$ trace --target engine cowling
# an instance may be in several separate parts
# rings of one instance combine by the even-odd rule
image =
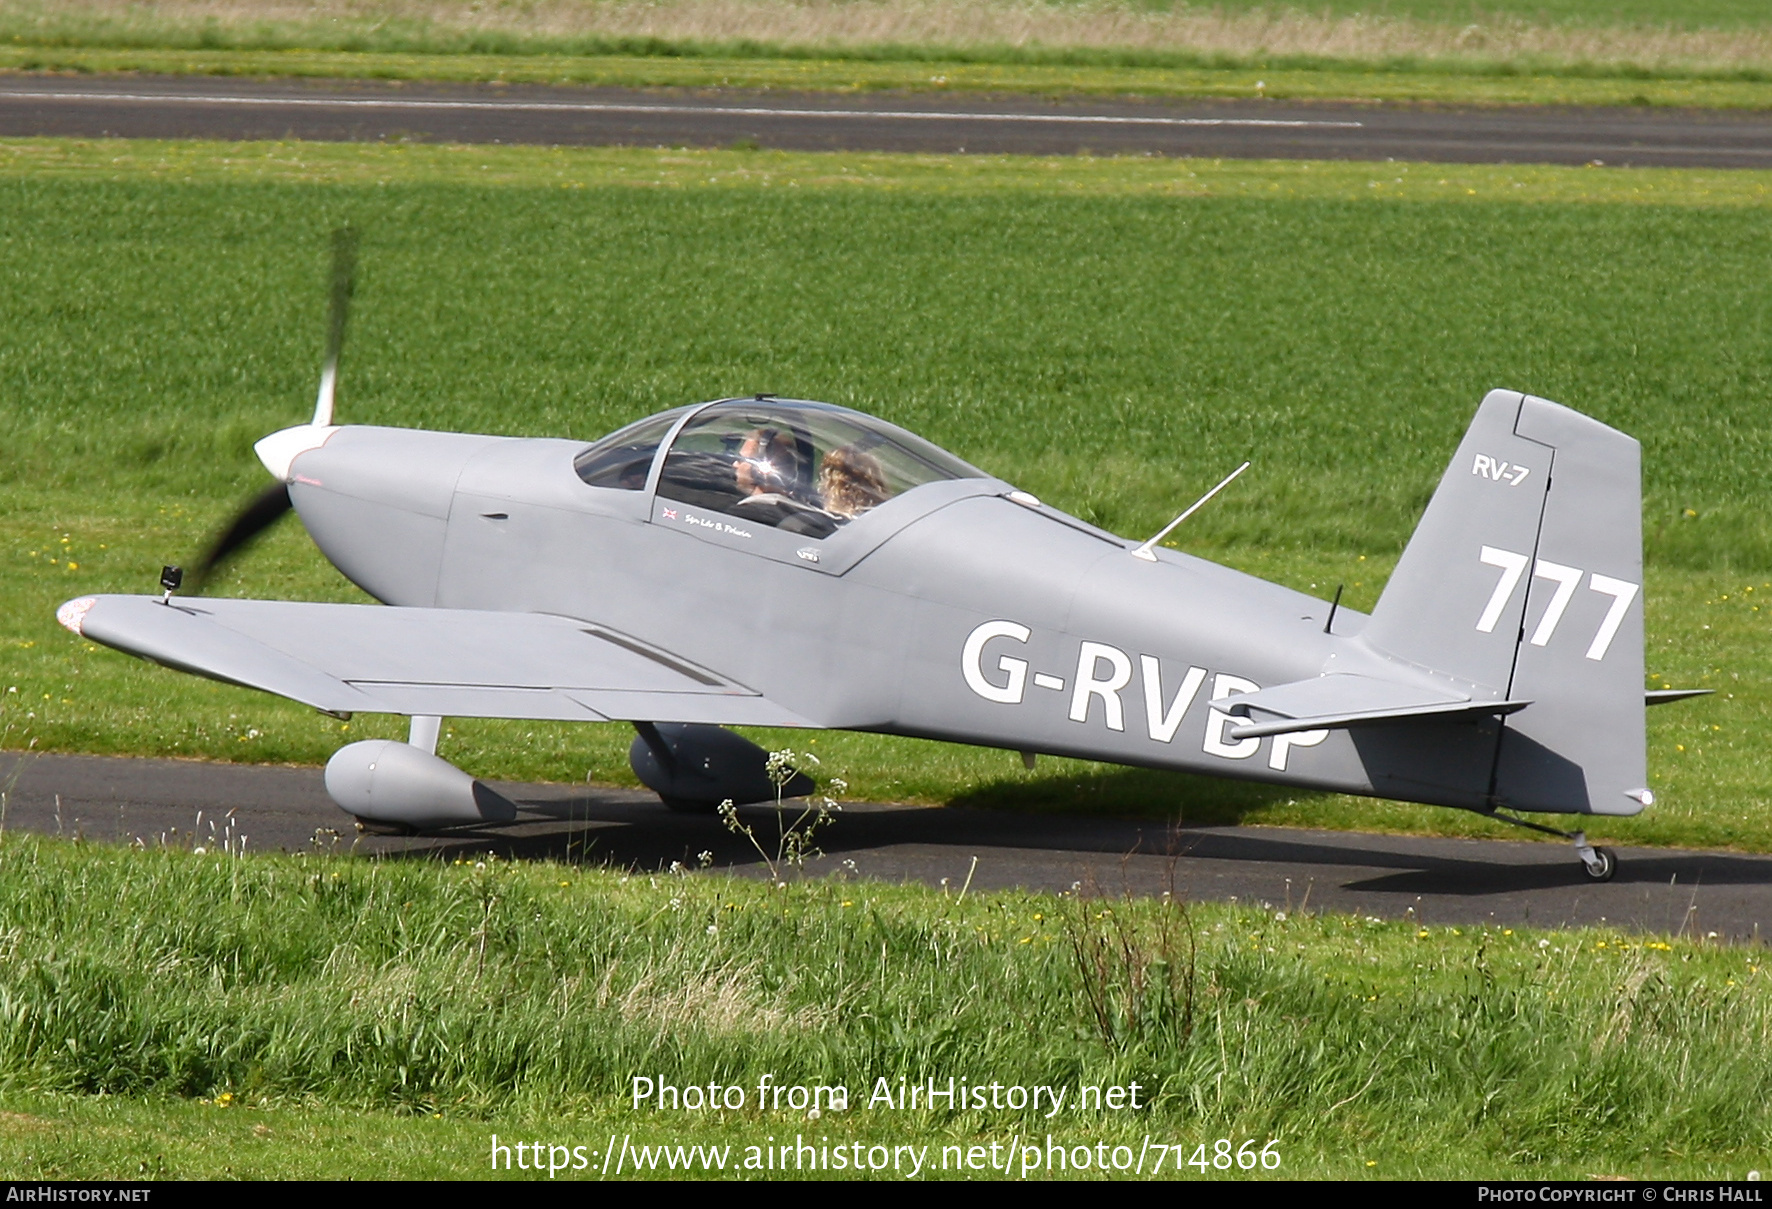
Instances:
[[[630,766],[644,785],[658,793],[668,807],[690,810],[712,810],[728,798],[736,805],[776,800],[778,790],[768,773],[769,751],[733,732],[719,726],[675,723],[635,723],[638,733],[629,750]],[[815,791],[817,785],[803,773],[795,772],[780,789],[782,798],[802,797]]]
[[[325,783],[328,793],[342,809],[363,821],[392,828],[425,831],[475,824],[512,822],[516,817],[516,806],[483,783],[435,755],[401,742],[389,740],[368,740],[348,744],[333,755],[325,770]]]

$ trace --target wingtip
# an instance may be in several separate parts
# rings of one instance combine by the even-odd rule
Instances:
[[[83,636],[83,628],[87,614],[97,603],[97,597],[88,596],[67,601],[57,608],[56,616],[58,623],[77,636]]]

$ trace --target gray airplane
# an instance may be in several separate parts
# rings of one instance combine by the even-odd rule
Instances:
[[[175,596],[181,577],[169,567],[160,596],[96,595],[65,602],[57,618],[78,635],[169,667],[278,694],[331,714],[386,713],[411,717],[409,742],[356,741],[331,758],[325,783],[339,806],[372,828],[424,830],[513,820],[516,807],[434,753],[444,716],[634,723],[634,772],[676,809],[774,800],[763,751],[725,726],[843,728],[1042,753],[1457,807],[1572,839],[1589,877],[1610,879],[1616,858],[1584,836],[1512,816],[1513,811],[1632,816],[1649,805],[1644,706],[1693,692],[1645,692],[1638,442],[1543,398],[1497,389],[1485,398],[1370,617],[1147,541],[1131,542],[1080,520],[898,427],[845,407],[762,395],[675,408],[590,443],[333,424],[333,397],[349,268],[335,278],[333,333],[313,421],[265,436],[255,450],[277,482],[210,554],[213,564],[292,506],[325,556],[381,606]]]

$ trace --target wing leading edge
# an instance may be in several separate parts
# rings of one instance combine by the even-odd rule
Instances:
[[[279,695],[327,712],[581,721],[629,720],[804,727],[815,724],[736,682],[651,645],[590,622],[549,614],[229,599],[162,599],[148,596],[107,595],[70,600],[58,610],[58,621],[78,635],[166,666]]]

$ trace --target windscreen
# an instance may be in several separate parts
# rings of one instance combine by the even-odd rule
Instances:
[[[574,467],[581,479],[592,486],[636,491],[643,490],[658,446],[685,409],[677,408],[652,416],[625,427],[595,443],[575,458]]]

